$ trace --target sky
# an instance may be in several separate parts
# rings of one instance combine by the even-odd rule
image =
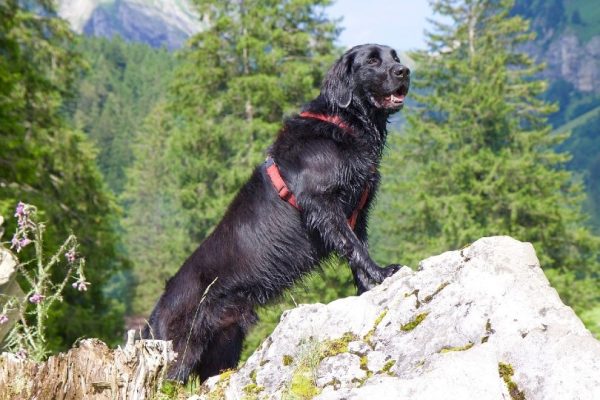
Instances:
[[[423,49],[425,45],[423,32],[427,25],[426,18],[431,17],[431,9],[427,0],[336,0],[327,13],[332,17],[344,17],[341,25],[345,28],[340,37],[339,44],[348,48],[358,44],[373,43],[389,45],[399,51]]]
[[[328,15],[334,18],[343,17],[341,25],[344,29],[339,38],[339,44],[346,48],[365,43],[374,43],[388,45],[401,52],[425,48],[424,31],[428,26],[427,18],[432,18],[432,11],[428,0],[335,0],[334,4],[328,8]],[[415,65],[404,55],[400,55],[401,61],[415,72]],[[392,122],[403,117],[398,113],[392,118]]]

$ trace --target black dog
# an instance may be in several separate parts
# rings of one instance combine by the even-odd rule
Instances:
[[[304,112],[288,119],[271,149],[268,162],[257,168],[230,205],[223,219],[213,232],[187,260],[175,276],[167,282],[165,291],[151,315],[145,337],[172,340],[179,359],[169,372],[169,378],[186,381],[190,374],[196,374],[203,380],[228,368],[234,368],[239,360],[243,340],[249,328],[257,319],[254,308],[280,294],[300,277],[314,269],[322,259],[334,251],[348,260],[359,294],[369,289],[397,271],[397,264],[382,269],[370,258],[367,248],[367,212],[379,184],[378,169],[386,137],[387,116],[401,109],[409,87],[409,70],[401,64],[395,51],[389,47],[377,45],[361,45],[351,49],[338,60],[327,74],[319,96],[305,106]]]

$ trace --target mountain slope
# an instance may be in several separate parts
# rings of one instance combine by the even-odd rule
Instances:
[[[89,36],[110,37],[118,34],[128,41],[143,42],[155,47],[165,46],[169,49],[175,49],[181,47],[187,38],[200,30],[202,25],[199,18],[187,0],[59,0],[58,12],[61,17],[69,21],[75,31]]]
[[[517,0],[512,12],[531,20],[532,28],[537,37],[524,48],[539,62],[545,62],[547,67],[543,74],[549,85],[545,98],[559,105],[559,111],[550,116],[549,120],[558,132],[572,131],[571,137],[559,147],[559,151],[569,151],[573,157],[567,167],[583,177],[588,195],[587,208],[595,229],[600,232],[600,156],[598,152],[600,148],[600,60],[600,3],[587,0]]]
[[[532,27],[536,34],[536,39],[527,46],[527,50],[539,61],[545,62],[548,67],[544,74],[551,82],[560,79],[567,81],[579,92],[600,94],[600,5],[584,0],[517,0],[512,12],[532,21]]]

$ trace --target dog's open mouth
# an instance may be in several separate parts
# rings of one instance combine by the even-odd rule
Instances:
[[[381,99],[380,102],[382,108],[391,109],[396,109],[402,107],[404,103],[405,97],[408,92],[408,85],[402,85],[397,91],[386,96]]]

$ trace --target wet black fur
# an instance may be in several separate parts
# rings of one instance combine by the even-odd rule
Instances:
[[[408,70],[401,65],[393,48],[375,45],[361,45],[348,50],[333,66],[325,78],[320,95],[305,106],[304,111],[340,116],[351,128],[351,133],[334,124],[296,115],[287,119],[270,152],[301,207],[302,213],[279,198],[262,166],[257,167],[248,181],[240,190],[220,223],[185,262],[175,276],[167,282],[165,291],[152,313],[144,336],[172,340],[179,359],[169,372],[169,378],[186,381],[190,374],[198,375],[201,380],[237,365],[245,335],[257,319],[254,309],[280,294],[334,251],[348,259],[359,294],[396,272],[398,265],[381,268],[370,258],[367,248],[367,214],[380,180],[378,169],[386,137],[386,125],[389,114],[399,110],[381,108],[378,99],[398,90],[408,91]],[[346,220],[358,204],[362,192],[367,182],[371,189],[368,203],[359,216],[354,233]],[[202,303],[201,299],[207,287],[216,279]]]

